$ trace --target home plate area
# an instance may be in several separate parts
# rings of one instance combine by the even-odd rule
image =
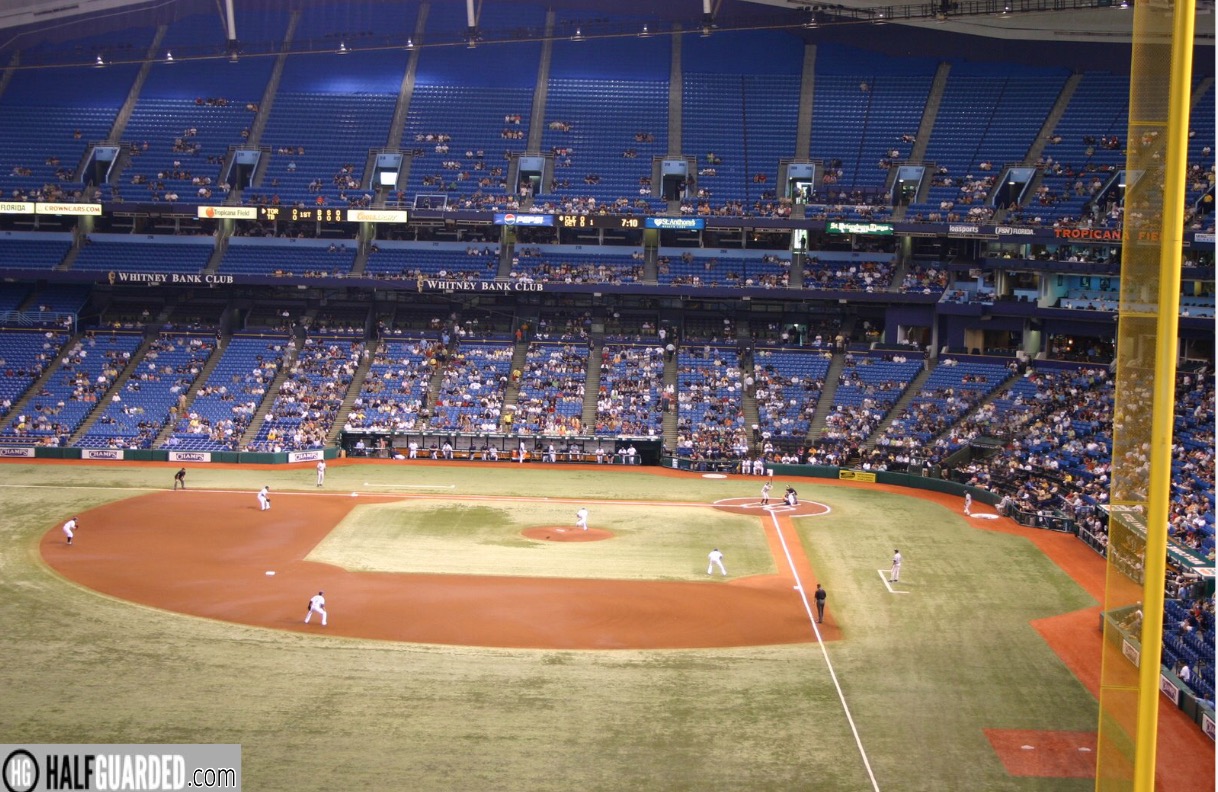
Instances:
[[[747,497],[743,498],[729,498],[716,501],[712,504],[715,508],[736,513],[752,513],[761,516],[768,513],[789,517],[795,517],[818,516],[828,514],[831,510],[829,506],[820,502],[800,500],[795,506],[789,506],[782,502],[781,498],[771,498],[769,504],[763,505],[760,499],[756,497]]]

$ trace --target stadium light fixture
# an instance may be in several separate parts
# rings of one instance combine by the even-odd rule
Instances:
[[[344,55],[348,54],[349,50],[347,46],[344,41],[340,41],[339,48],[338,46],[337,54]]]
[[[413,40],[412,39],[408,39],[406,43],[405,48],[407,50],[413,50],[414,48]]]
[[[99,53],[96,58],[95,64],[95,68],[101,68],[106,65],[102,55]]]
[[[174,63],[174,58],[171,50],[166,52],[165,62],[170,63]]]
[[[644,24],[640,33],[639,32],[639,37],[644,38],[650,37],[651,33],[649,32],[649,28],[647,24]]]
[[[572,41],[584,41],[581,29],[577,27],[575,33],[571,38]]]

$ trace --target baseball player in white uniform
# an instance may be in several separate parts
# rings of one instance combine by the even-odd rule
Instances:
[[[317,466],[317,474],[316,487],[322,487],[325,479],[326,463],[324,459],[318,461]]]
[[[321,618],[321,622],[323,627],[327,625],[327,613],[325,609],[325,599],[323,591],[319,591],[317,594],[311,597],[308,603],[306,616],[304,621],[307,625],[311,621],[311,616],[315,613],[319,614]]]
[[[708,555],[709,560],[707,574],[710,575],[714,567],[718,566],[723,576],[727,575],[723,562],[723,554],[718,548],[714,548]]]
[[[67,545],[72,545],[75,531],[78,526],[78,518],[74,516],[63,525],[62,529],[66,537],[66,541]]]
[[[963,511],[965,515],[971,515],[972,498],[971,493],[966,492],[964,496],[964,506]]]
[[[890,577],[890,582],[899,582],[899,579],[902,557],[898,549],[896,549],[893,556]]]
[[[269,510],[271,507],[269,496],[269,486],[264,486],[257,495],[261,510]]]
[[[761,492],[762,500],[761,505],[768,505],[769,501],[770,493],[772,489],[772,481],[767,480],[763,485]]]
[[[408,445],[408,459],[416,459],[418,455],[418,451],[419,445],[417,441],[411,440]]]
[[[582,507],[577,512],[577,527],[585,531],[588,530],[587,520],[589,512],[586,508]]]

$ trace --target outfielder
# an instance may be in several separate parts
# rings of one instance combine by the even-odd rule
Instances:
[[[323,590],[319,592],[308,600],[306,616],[304,622],[308,625],[314,612],[321,616],[321,622],[323,627],[327,625],[327,613],[325,609],[325,599]]]
[[[709,560],[707,574],[712,574],[713,566],[718,566],[723,576],[727,575],[723,562],[723,554],[718,548],[714,548],[708,555]]]
[[[585,531],[588,530],[587,520],[589,512],[586,508],[582,507],[576,512],[577,520],[577,527]]]
[[[74,516],[63,525],[62,529],[66,537],[66,542],[69,546],[73,544],[74,533],[78,526],[78,518]]]
[[[318,461],[317,466],[317,472],[316,487],[322,487],[325,479],[326,463],[324,459]]]
[[[271,507],[269,496],[269,486],[264,486],[259,492],[257,496],[260,506],[260,510],[269,510]]]

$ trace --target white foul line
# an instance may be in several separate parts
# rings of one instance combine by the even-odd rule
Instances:
[[[879,792],[880,788],[874,774],[850,710],[828,654],[806,593],[795,566],[784,536],[775,514],[771,512],[771,518],[796,584],[795,589],[798,591],[832,680],[870,781],[875,792]]]
[[[400,488],[440,489],[455,489],[455,484],[444,485],[416,484],[379,484],[364,482],[362,486],[369,487]]]
[[[902,591],[894,590],[891,586],[891,582],[888,577],[888,570],[879,569],[877,571],[885,587],[890,594],[902,595],[911,593],[908,591]]]

